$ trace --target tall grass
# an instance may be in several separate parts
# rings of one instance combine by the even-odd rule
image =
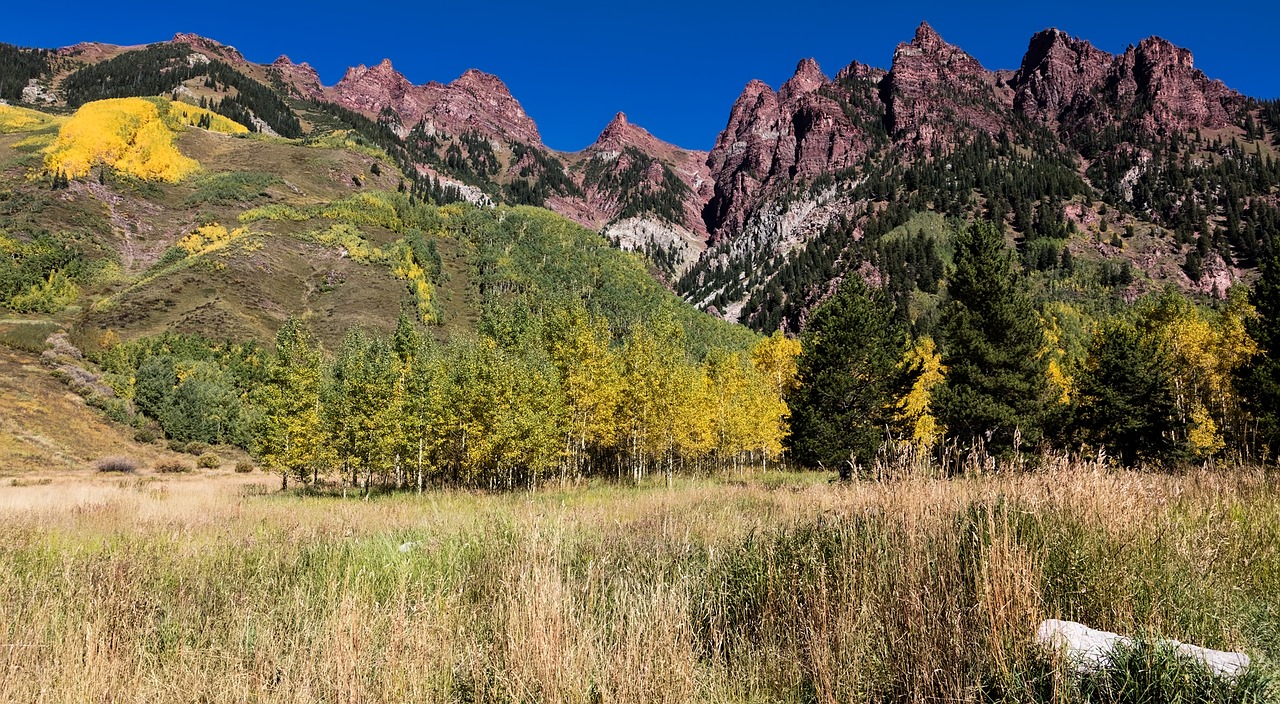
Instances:
[[[76,485],[0,487],[0,654],[0,701],[388,701],[705,702],[950,701],[1105,701],[1031,645],[1033,630],[1044,617],[1066,617],[1110,630],[1248,651],[1259,661],[1249,693],[1266,692],[1271,659],[1280,656],[1280,498],[1273,478],[1260,473],[1167,475],[1117,474],[1066,466],[1044,474],[833,485],[811,475],[773,476],[732,483],[696,480],[633,488],[596,485],[513,496],[450,492],[359,501],[269,493],[244,476],[117,482],[95,476]],[[1183,678],[1191,692],[1219,685]]]

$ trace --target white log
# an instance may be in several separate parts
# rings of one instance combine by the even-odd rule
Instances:
[[[1064,654],[1079,671],[1094,671],[1111,664],[1111,656],[1117,646],[1134,647],[1134,639],[1111,632],[1093,629],[1077,622],[1050,619],[1041,623],[1037,629],[1036,638],[1037,643],[1055,653]],[[1184,643],[1174,640],[1161,640],[1156,643],[1171,646],[1181,655],[1198,661],[1217,674],[1226,677],[1236,677],[1249,667],[1250,659],[1246,654],[1240,652],[1218,651]]]

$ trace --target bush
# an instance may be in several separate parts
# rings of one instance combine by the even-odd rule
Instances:
[[[154,470],[159,473],[187,473],[192,471],[192,466],[182,460],[174,459],[163,459],[156,462],[154,466]]]
[[[241,460],[236,462],[234,469],[235,473],[250,473],[254,471],[255,467],[252,462],[245,460]]]
[[[148,427],[144,427],[136,430],[134,434],[134,441],[145,444],[150,444],[159,439],[159,436],[155,429]]]
[[[169,440],[167,444],[167,449],[172,452],[185,452],[187,447],[187,443],[179,440]]]
[[[221,458],[217,455],[213,453],[205,453],[200,455],[197,461],[197,467],[204,469],[217,469],[221,464]]]
[[[137,470],[137,462],[131,458],[122,456],[113,456],[100,459],[95,464],[97,471],[102,472],[132,473]]]
[[[207,443],[197,441],[193,441],[186,444],[184,451],[185,453],[197,456],[203,455],[209,452],[211,448]]]

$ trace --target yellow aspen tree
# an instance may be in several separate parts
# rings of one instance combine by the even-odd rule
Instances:
[[[776,396],[781,399],[794,388],[796,381],[796,361],[801,352],[801,344],[799,340],[785,336],[781,331],[776,331],[770,336],[762,339],[751,349],[751,360],[756,369],[768,379]]]
[[[932,337],[921,337],[905,351],[903,365],[907,368],[918,368],[921,372],[900,402],[900,417],[910,431],[912,441],[921,449],[933,446],[942,435],[943,430],[931,412],[930,403],[934,390],[944,379],[941,357]]]
[[[548,346],[552,361],[558,370],[567,420],[565,431],[566,459],[570,463],[569,471],[579,474],[593,470],[593,456],[615,447],[622,434],[619,417],[623,388],[621,365],[617,355],[613,350],[607,321],[600,319],[590,320],[582,308],[558,311],[548,323],[549,335]]]

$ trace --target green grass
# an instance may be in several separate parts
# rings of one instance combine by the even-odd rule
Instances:
[[[40,320],[9,319],[0,321],[0,345],[17,350],[38,354],[46,348],[45,340],[54,333],[63,328],[56,323]]]
[[[185,204],[189,206],[198,206],[210,203],[224,205],[239,203],[248,203],[271,197],[270,188],[283,183],[282,179],[273,174],[253,172],[224,172],[203,174],[193,179],[194,192],[186,198]]]

